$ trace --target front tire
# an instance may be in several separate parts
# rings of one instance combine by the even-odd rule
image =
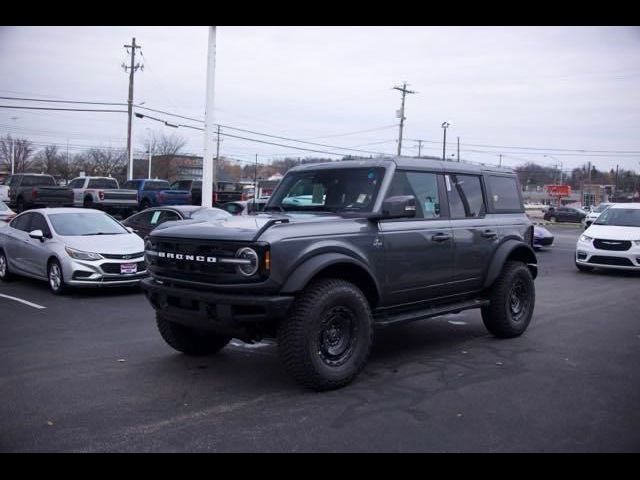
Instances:
[[[524,263],[516,261],[508,261],[503,268],[500,276],[494,283],[489,292],[490,305],[482,308],[482,316],[483,322],[488,331],[499,338],[512,338],[522,335],[530,323],[533,313],[535,301],[535,287],[531,273]]]
[[[313,390],[322,391],[343,387],[353,381],[363,368],[368,357],[373,340],[373,320],[368,302],[360,289],[350,282],[338,279],[321,279],[310,284],[296,300],[291,315],[283,319],[278,328],[279,355],[286,370],[299,383]]]
[[[10,281],[13,277],[9,270],[8,261],[4,251],[0,250],[0,281]]]
[[[67,287],[64,280],[62,269],[58,260],[54,259],[49,262],[47,270],[47,275],[49,287],[52,293],[58,295],[62,295],[67,291]]]
[[[188,327],[169,320],[163,317],[160,313],[156,312],[156,320],[158,329],[162,337],[166,343],[176,350],[188,355],[195,356],[202,356],[216,353],[226,346],[231,339],[231,337],[219,335],[208,331]]]

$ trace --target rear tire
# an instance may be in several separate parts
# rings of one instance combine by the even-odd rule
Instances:
[[[0,250],[0,281],[10,281],[13,277],[12,273],[9,270],[8,261],[4,251]]]
[[[499,338],[511,338],[519,336],[525,332],[532,318],[535,302],[535,287],[531,273],[524,263],[516,261],[508,261],[503,268],[502,272],[489,291],[490,305],[482,308],[482,316],[483,322],[488,331]]]
[[[338,279],[320,279],[310,284],[296,300],[291,314],[282,319],[278,327],[278,347],[281,360],[288,373],[299,383],[318,392],[342,387],[353,381],[363,368],[368,357],[373,340],[373,320],[367,300],[359,288],[349,282]]]
[[[582,265],[576,262],[575,264],[578,270],[582,272],[592,272],[594,269],[594,267]]]
[[[95,208],[93,200],[90,198],[85,198],[83,202],[83,208]]]
[[[163,317],[160,313],[156,312],[156,320],[158,329],[162,337],[166,343],[176,350],[188,355],[195,356],[207,355],[216,353],[226,346],[231,339],[231,337],[219,335],[208,331],[192,328],[170,321]]]

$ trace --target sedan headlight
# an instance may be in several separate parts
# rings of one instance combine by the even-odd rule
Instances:
[[[99,260],[103,258],[100,254],[97,253],[80,251],[67,246],[65,250],[69,256],[75,259],[82,260],[89,260],[87,261]]]
[[[580,237],[580,241],[587,243],[589,243],[593,238],[586,235],[581,235]]]
[[[238,250],[235,255],[239,260],[243,260],[243,262],[237,265],[238,272],[245,276],[249,277],[253,275],[258,271],[259,265],[259,257],[255,250],[249,247],[245,247]]]

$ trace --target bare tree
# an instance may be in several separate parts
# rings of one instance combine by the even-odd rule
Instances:
[[[127,158],[126,151],[122,150],[115,150],[103,148],[92,148],[87,153],[88,162],[87,165],[91,167],[91,175],[102,176],[111,176],[120,171],[123,166],[127,164]]]
[[[37,153],[34,159],[34,165],[43,173],[54,175],[58,174],[58,167],[62,156],[58,152],[58,147],[55,145],[49,145]]]
[[[15,172],[20,173],[27,171],[33,166],[33,160],[32,155],[34,150],[32,144],[29,140],[22,138],[13,138],[8,134],[4,137],[0,138],[0,163],[5,169],[10,170],[11,166],[11,157],[12,143],[14,144]]]

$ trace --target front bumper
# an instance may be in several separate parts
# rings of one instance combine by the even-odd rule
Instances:
[[[241,324],[270,321],[286,316],[294,299],[294,296],[280,295],[233,294],[183,288],[173,285],[162,283],[152,278],[146,278],[140,284],[152,306],[169,319],[178,323],[199,328],[215,330],[224,327],[238,326]]]
[[[79,260],[68,257],[61,262],[65,283],[74,287],[107,287],[130,286],[137,285],[143,279],[149,275],[146,269],[146,265],[143,257],[134,258],[126,260],[106,259],[95,261],[89,261]],[[120,271],[119,264],[131,264],[133,263],[137,264],[137,271],[134,273],[110,273]]]
[[[624,270],[640,270],[640,246],[636,245],[632,242],[631,249],[624,251],[619,251],[599,249],[595,248],[592,241],[584,242],[579,240],[577,243],[575,257],[576,264],[593,267]]]
[[[554,239],[553,235],[548,237],[534,237],[534,240],[533,245],[536,246],[549,246],[553,244]]]

